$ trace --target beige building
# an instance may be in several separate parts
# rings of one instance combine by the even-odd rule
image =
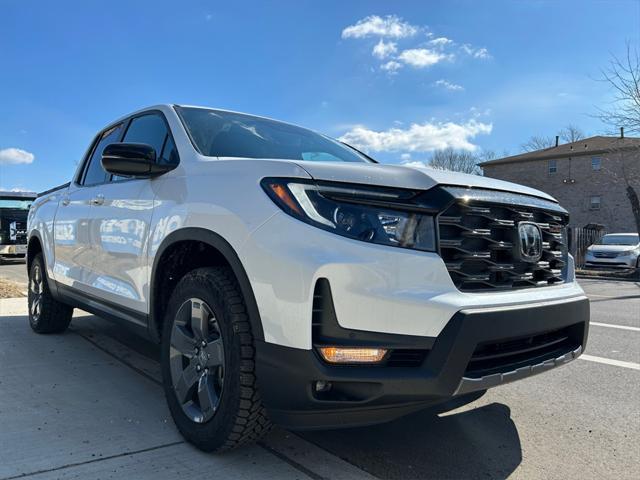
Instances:
[[[632,185],[640,196],[640,138],[595,136],[571,143],[558,145],[556,138],[556,146],[544,149],[489,161],[480,164],[485,176],[522,184],[544,191],[556,198],[570,213],[572,227],[583,227],[588,224],[602,224],[608,232],[636,232],[636,226],[630,201],[627,195],[627,185]]]

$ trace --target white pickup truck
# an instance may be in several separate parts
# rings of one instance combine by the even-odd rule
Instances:
[[[544,372],[578,357],[586,345],[590,304],[574,278],[574,266],[566,245],[567,212],[544,192],[479,176],[380,164],[348,145],[299,127],[260,117],[209,108],[161,105],[130,114],[110,124],[95,137],[70,183],[40,195],[31,207],[28,220],[29,322],[36,333],[64,332],[76,307],[124,324],[161,344],[165,394],[172,415],[183,436],[203,450],[219,452],[259,438],[273,422],[293,429],[334,428],[386,421],[446,400]]]

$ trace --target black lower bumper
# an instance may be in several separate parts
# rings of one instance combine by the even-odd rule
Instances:
[[[440,335],[427,344],[432,345],[418,366],[334,366],[325,364],[313,350],[303,350],[262,342],[257,343],[257,374],[262,397],[273,421],[290,429],[336,428],[379,423],[446,401],[454,396],[484,389],[541,372],[564,363],[578,356],[585,348],[588,332],[589,302],[586,296],[566,301],[517,307],[464,310],[455,314]],[[332,383],[329,390],[317,391],[315,384],[319,381]],[[393,334],[393,344],[398,345],[398,336]]]

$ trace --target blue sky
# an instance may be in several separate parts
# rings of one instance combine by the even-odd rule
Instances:
[[[306,126],[356,143],[384,162],[421,161],[437,147],[483,148],[516,153],[531,134],[552,135],[570,122],[593,134],[603,133],[605,126],[591,116],[597,106],[605,106],[613,95],[606,84],[594,80],[613,54],[623,55],[626,41],[640,44],[640,0],[584,1],[418,1],[389,2],[309,1],[229,2],[207,1],[56,1],[0,0],[0,106],[0,187],[42,190],[67,181],[95,132],[114,118],[148,105],[167,102],[214,106],[264,115]]]

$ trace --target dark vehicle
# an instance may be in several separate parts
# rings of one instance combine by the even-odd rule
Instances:
[[[24,258],[26,254],[27,238],[27,218],[29,209],[31,204],[37,195],[32,192],[20,192],[0,191],[0,261],[6,258]]]

